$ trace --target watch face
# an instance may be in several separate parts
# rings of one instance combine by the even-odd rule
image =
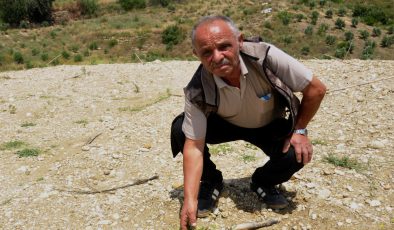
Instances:
[[[303,135],[307,136],[307,129],[298,129],[294,131],[294,133]]]

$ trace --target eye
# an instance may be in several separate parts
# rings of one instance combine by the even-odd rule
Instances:
[[[233,46],[230,44],[224,43],[226,44],[223,44],[218,47],[220,51],[224,51],[228,50]]]
[[[203,50],[202,55],[203,57],[207,57],[211,56],[212,52],[208,50],[204,51]]]

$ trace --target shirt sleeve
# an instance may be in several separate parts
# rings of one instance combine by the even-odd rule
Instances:
[[[182,130],[187,138],[194,140],[200,140],[205,138],[206,133],[207,119],[203,112],[194,105],[187,99],[185,99],[185,110],[184,108],[185,113],[184,120],[182,126]]]
[[[309,84],[312,79],[312,71],[304,66],[303,64],[284,52],[273,45],[270,45],[270,49],[268,53],[267,60],[268,67],[272,70],[275,75],[281,79],[293,92],[300,92]]]

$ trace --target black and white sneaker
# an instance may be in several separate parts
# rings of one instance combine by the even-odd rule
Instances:
[[[221,192],[223,188],[223,184],[222,182],[218,183],[213,183],[205,181],[201,181],[200,183],[200,187],[198,197],[198,208],[197,217],[201,218],[209,216],[210,213],[212,213],[217,203],[220,193]]]
[[[252,182],[250,186],[251,186],[251,190],[255,192],[258,196],[266,204],[268,208],[277,209],[282,209],[286,208],[289,204],[289,203],[283,194],[282,194],[277,190],[276,186],[265,187],[261,186],[256,183]]]

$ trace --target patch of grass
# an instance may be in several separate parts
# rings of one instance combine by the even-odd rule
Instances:
[[[249,155],[246,154],[242,155],[242,158],[245,163],[247,162],[251,162],[256,160],[257,158],[253,155]]]
[[[256,146],[252,144],[247,142],[245,145],[246,148],[254,150],[258,150],[259,148]]]
[[[141,111],[146,108],[150,106],[160,102],[167,99],[171,96],[171,93],[169,89],[167,89],[166,92],[160,95],[159,96],[159,97],[150,102],[145,103],[147,104],[138,105],[133,107],[127,106],[129,107],[123,107],[117,109],[121,112],[131,111],[129,112],[136,112]]]
[[[324,161],[325,161],[336,166],[342,167],[344,168],[353,169],[357,171],[361,171],[365,167],[355,159],[351,158],[350,158],[347,156],[341,156],[343,157],[336,156],[332,154],[327,155],[329,156],[324,157]]]
[[[86,126],[88,124],[88,120],[86,119],[83,119],[75,121],[76,124],[80,124],[84,126]]]
[[[42,181],[45,179],[42,177],[40,177],[36,179],[37,182]]]
[[[25,142],[17,140],[13,141],[11,141],[3,143],[1,147],[0,148],[2,150],[6,150],[17,149],[23,147],[27,145]]]
[[[316,139],[311,141],[312,145],[321,145],[326,146],[329,144],[327,142],[323,140]]]
[[[39,149],[31,148],[27,148],[20,150],[15,153],[21,158],[22,157],[26,157],[37,156],[39,155],[41,151]]]
[[[232,147],[227,143],[221,143],[223,144],[214,145],[210,146],[210,152],[212,155],[225,154],[230,152],[231,150],[232,152]]]
[[[37,125],[35,123],[29,122],[25,122],[21,124],[21,127],[31,127]]]

